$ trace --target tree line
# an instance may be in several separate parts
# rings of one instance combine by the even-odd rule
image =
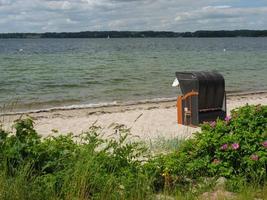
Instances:
[[[267,37],[267,30],[237,30],[229,31],[225,30],[213,31],[199,30],[201,31],[189,32],[182,32],[160,31],[94,31],[72,32],[57,32],[35,33],[0,33],[0,38],[32,38],[30,39],[39,38],[135,38],[158,37],[198,37],[255,37]]]

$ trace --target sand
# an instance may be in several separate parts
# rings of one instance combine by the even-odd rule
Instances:
[[[114,128],[116,124],[122,124],[131,129],[131,134],[142,140],[151,140],[163,138],[174,138],[172,137],[187,138],[193,135],[192,134],[200,129],[179,125],[177,124],[176,111],[176,101],[169,101],[143,103],[135,105],[126,105],[91,108],[64,110],[54,110],[49,112],[29,113],[28,114],[35,119],[35,127],[39,134],[43,136],[72,133],[79,134],[88,130],[91,125],[101,126],[103,134],[107,136],[114,133]],[[227,107],[228,115],[230,110],[246,104],[258,104],[267,105],[267,92],[260,92],[258,93],[227,95]],[[13,121],[21,116],[20,114],[15,114],[11,115],[4,115],[0,118],[6,129],[12,130],[11,126]],[[56,129],[58,133],[51,131]]]

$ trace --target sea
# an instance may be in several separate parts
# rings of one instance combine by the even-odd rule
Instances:
[[[24,111],[61,108],[62,109],[76,108],[124,104],[128,102],[134,103],[175,98],[180,92],[179,88],[173,88],[172,83],[175,78],[175,71],[198,71],[203,70],[207,71],[214,70],[221,73],[225,78],[227,93],[266,91],[267,87],[267,37],[255,38],[238,37],[236,38],[132,38],[88,39],[0,39],[0,113]]]

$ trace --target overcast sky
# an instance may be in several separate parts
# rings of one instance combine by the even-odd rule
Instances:
[[[54,31],[58,32],[67,31],[78,32],[76,31],[113,30],[133,30],[137,31],[142,30],[153,30],[176,31],[181,32],[185,31],[206,30],[218,30],[225,29],[229,30],[238,29],[267,29],[267,0],[0,0],[0,32],[47,32]]]

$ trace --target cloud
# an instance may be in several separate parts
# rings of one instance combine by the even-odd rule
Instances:
[[[199,29],[240,29],[244,28],[251,29],[266,29],[267,21],[266,19],[267,15],[267,7],[258,7],[248,8],[246,7],[238,8],[227,5],[222,5],[218,6],[208,6],[192,11],[181,12],[176,15],[175,20],[178,24],[191,24],[191,26],[200,27]]]
[[[233,0],[132,0],[0,0],[0,32],[25,32],[62,31],[110,30],[159,30],[182,31],[193,31],[199,29],[237,29],[241,28],[254,29],[267,29],[267,5],[266,1],[259,0],[255,7],[251,1],[245,0],[238,4]],[[250,1],[249,5],[245,3]]]
[[[0,0],[0,6],[10,5],[13,1],[11,0]]]
[[[199,20],[206,19],[211,19],[209,20],[220,18],[234,18],[245,17],[249,15],[266,15],[267,11],[267,7],[255,8],[234,8],[230,6],[224,6],[210,6],[204,7],[198,10],[196,10],[189,12],[187,12],[179,13],[174,20],[179,21]]]

